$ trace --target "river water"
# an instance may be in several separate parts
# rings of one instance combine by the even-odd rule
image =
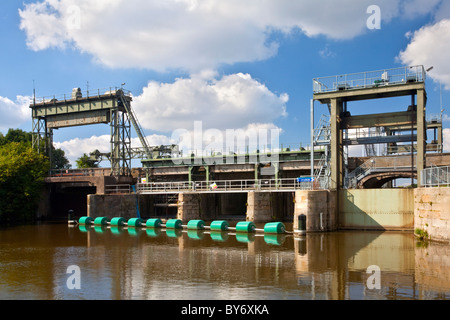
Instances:
[[[311,300],[339,300],[394,299],[445,300],[450,298],[450,246],[436,243],[423,244],[410,233],[400,232],[347,231],[308,234],[300,237],[292,234],[273,236],[261,234],[237,234],[230,232],[211,233],[207,231],[199,231],[121,228],[117,229],[76,226],[54,223],[0,229],[0,299],[83,300],[153,299],[158,300]]]

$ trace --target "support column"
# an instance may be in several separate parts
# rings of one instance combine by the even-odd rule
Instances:
[[[205,165],[207,166],[204,166],[205,170],[205,175],[206,175],[205,179],[206,181],[206,185],[209,185],[210,174],[210,170],[209,166]]]
[[[247,216],[246,220],[256,222],[267,222],[272,220],[273,212],[271,202],[271,198],[272,192],[256,192],[252,191],[247,193],[248,194],[247,203]]]
[[[314,101],[312,98],[310,101],[310,137],[311,141],[310,142],[311,144],[310,149],[311,147],[310,162],[310,172],[311,177],[314,177]]]
[[[194,167],[193,166],[189,166],[188,169],[188,176],[189,188],[192,189],[192,172]]]
[[[336,192],[325,190],[301,190],[295,192],[294,225],[293,223],[294,230],[298,230],[299,226],[299,216],[303,215],[306,216],[306,232],[333,231],[337,229],[337,212],[336,208],[337,204],[336,200]]]
[[[177,219],[181,219],[184,223],[190,220],[198,219],[202,219],[201,215],[201,211],[200,200],[201,195],[197,193],[179,193],[178,198],[178,204]]]
[[[279,167],[280,167],[278,162],[274,162],[276,163],[272,163],[273,168],[274,166],[275,173],[274,177],[275,179],[275,183],[277,188],[277,190],[280,185],[279,180]]]
[[[257,163],[255,163],[254,168],[254,176],[255,184],[256,184],[259,178],[259,164]]]
[[[419,185],[421,184],[420,177],[422,171],[426,165],[426,160],[425,156],[426,150],[426,121],[425,117],[426,105],[426,95],[425,90],[418,90],[417,93],[417,157],[416,161],[417,179],[417,184]]]
[[[331,135],[330,139],[331,149],[331,158],[330,162],[331,176],[331,181],[330,190],[336,190],[342,187],[342,165],[343,159],[342,136],[342,132],[340,128],[340,114],[342,110],[342,102],[335,98],[331,100],[331,113],[330,122]]]

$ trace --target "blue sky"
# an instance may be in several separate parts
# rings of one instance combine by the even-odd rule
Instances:
[[[444,109],[450,98],[450,63],[448,58],[450,50],[450,4],[437,0],[368,1],[364,0],[277,1],[237,0],[222,1],[204,0],[99,1],[47,0],[24,1],[8,0],[0,3],[2,47],[0,51],[0,109],[5,116],[0,121],[0,131],[4,133],[11,127],[31,131],[31,115],[27,105],[32,94],[34,81],[37,97],[70,93],[73,87],[93,90],[124,84],[133,93],[133,106],[150,144],[169,143],[174,131],[181,128],[191,131],[195,121],[202,121],[204,129],[229,129],[272,128],[281,129],[280,142],[284,145],[309,145],[310,115],[309,102],[312,97],[312,78],[414,65],[434,66],[428,76],[427,87],[428,98],[427,113],[439,113],[441,93]],[[107,124],[55,130],[54,137],[55,145],[64,149],[72,162],[82,154],[98,149],[108,152],[109,130]],[[353,114],[406,110],[409,100],[386,100],[349,107]],[[366,10],[371,4],[380,7],[381,29],[368,29],[367,22],[373,15]],[[450,109],[446,108],[444,115],[445,135],[450,137],[449,121]],[[316,116],[327,111],[326,107],[316,104]],[[450,151],[448,142],[445,150]]]

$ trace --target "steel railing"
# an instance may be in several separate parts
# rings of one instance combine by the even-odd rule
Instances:
[[[323,77],[313,79],[313,89],[314,93],[320,93],[344,90],[369,88],[392,85],[404,84],[414,82],[425,82],[426,77],[426,73],[423,66],[412,66],[410,67],[404,67],[366,72]]]
[[[449,165],[444,167],[432,167],[422,170],[421,175],[421,187],[450,187],[450,169]]]
[[[411,170],[411,160],[412,163],[414,171],[416,167],[415,158],[411,159],[411,156],[407,155],[409,156],[397,157],[388,156],[384,157],[375,157],[371,158],[366,161],[360,166],[348,174],[348,188],[355,188],[360,180],[366,176],[374,172],[393,171],[404,171]]]
[[[110,175],[111,169],[109,168],[88,168],[86,169],[55,169],[51,170],[50,175],[50,177],[60,177],[81,176],[105,176]]]
[[[52,103],[60,101],[74,100],[78,99],[94,97],[98,97],[108,95],[116,95],[120,91],[126,96],[131,96],[131,91],[125,89],[121,87],[105,87],[107,88],[102,88],[94,90],[88,90],[82,91],[81,89],[77,90],[73,89],[72,93],[66,93],[48,96],[41,97],[37,97],[33,98],[34,102],[37,104],[43,103],[44,104]]]
[[[160,182],[138,183],[136,189],[138,193],[158,193],[173,192],[177,193],[182,192],[225,192],[268,191],[287,191],[304,190],[323,189],[321,181],[316,181],[316,179],[309,179],[312,181],[304,181],[304,179],[294,178],[288,179],[269,179],[247,180],[231,180],[209,181],[190,181],[174,182]]]
[[[105,194],[129,194],[133,192],[133,186],[128,184],[124,184],[120,185],[106,185],[105,188]]]

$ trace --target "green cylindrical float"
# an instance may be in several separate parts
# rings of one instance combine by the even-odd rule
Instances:
[[[277,234],[285,233],[285,229],[286,231],[284,224],[280,222],[273,222],[265,224],[264,229],[264,233]]]
[[[124,218],[120,217],[116,217],[112,219],[111,220],[110,222],[111,226],[121,226],[125,225],[126,221]]]
[[[124,228],[120,228],[117,226],[114,226],[110,227],[110,229],[111,233],[117,235],[121,233],[123,229]]]
[[[151,228],[160,228],[162,224],[162,220],[158,218],[154,219],[148,219],[146,222],[146,227]]]
[[[170,238],[177,238],[181,236],[182,236],[183,232],[184,231],[179,228],[177,230],[176,228],[172,228],[170,229],[166,229],[166,235]]]
[[[107,225],[108,223],[108,219],[105,217],[96,217],[94,221],[94,225]]]
[[[242,222],[238,222],[236,225],[236,232],[243,232],[247,233],[254,232],[256,228],[255,224],[253,222],[249,221],[244,221]]]
[[[90,224],[94,221],[93,220],[92,218],[87,216],[84,216],[79,219],[79,224],[83,225]]]
[[[229,233],[227,232],[219,231],[215,230],[211,230],[210,235],[210,236],[214,241],[223,242],[227,241],[229,237]]]
[[[236,239],[238,242],[247,243],[253,242],[255,239],[255,233],[236,233]]]
[[[228,230],[229,226],[229,225],[227,221],[214,221],[210,224],[210,228],[211,230],[222,231]]]
[[[129,227],[138,227],[142,226],[143,223],[144,225],[144,221],[140,218],[130,218],[127,223]]]
[[[182,227],[182,221],[179,219],[168,219],[166,223],[166,228],[171,229],[181,229]]]
[[[188,229],[187,232],[188,237],[191,239],[199,240],[203,239],[205,230],[199,229]]]
[[[285,239],[286,235],[282,234],[275,234],[271,233],[273,234],[264,234],[264,239],[267,244],[280,246],[281,245],[282,245]]]
[[[91,228],[91,226],[89,225],[84,225],[80,224],[79,226],[79,230],[82,232],[88,232]]]
[[[130,227],[132,228],[127,228],[128,234],[134,236],[135,236],[139,235],[142,231],[142,229],[134,227]]]
[[[187,229],[191,230],[195,230],[204,229],[205,225],[205,222],[202,220],[190,220],[187,225]]]
[[[108,228],[102,225],[94,225],[94,230],[98,233],[102,233]]]
[[[147,228],[146,230],[146,234],[151,237],[155,238],[162,234],[162,232],[161,228]]]

